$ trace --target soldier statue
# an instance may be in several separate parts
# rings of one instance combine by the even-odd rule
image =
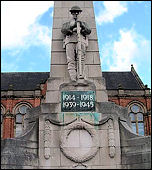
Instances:
[[[87,34],[88,36],[91,32],[91,30],[87,24],[88,23],[83,22],[78,20],[78,16],[82,11],[79,6],[74,6],[70,9],[71,14],[72,14],[73,18],[72,20],[63,24],[61,31],[65,36],[65,38],[63,41],[63,48],[67,49],[66,50],[66,54],[68,67],[68,71],[72,82],[76,82],[78,78],[79,79],[84,79],[84,64],[86,52],[86,48],[88,47],[88,39]]]

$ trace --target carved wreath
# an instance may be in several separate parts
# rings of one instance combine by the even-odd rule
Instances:
[[[73,161],[77,163],[81,163],[89,160],[93,158],[96,154],[99,148],[98,138],[97,137],[97,133],[93,126],[87,124],[83,122],[75,122],[65,127],[61,132],[60,143],[61,141],[60,146],[61,150],[66,157]],[[89,151],[86,153],[82,155],[78,153],[74,152],[72,152],[71,148],[66,145],[68,137],[73,130],[86,130],[90,135],[92,139],[92,146],[91,146]]]

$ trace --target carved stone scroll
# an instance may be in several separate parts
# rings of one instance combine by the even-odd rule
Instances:
[[[113,121],[114,120],[110,119],[108,121],[108,142],[109,150],[109,154],[111,158],[114,158],[115,154],[115,139],[114,134]]]
[[[44,155],[45,159],[49,159],[50,157],[50,148],[52,133],[50,123],[47,119],[45,122],[44,138]]]

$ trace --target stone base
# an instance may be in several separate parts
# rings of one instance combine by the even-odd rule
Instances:
[[[40,107],[31,109],[28,114],[32,113],[32,117],[28,116],[26,123],[27,130],[18,138],[2,140],[2,148],[1,155],[2,159],[1,164],[2,168],[8,169],[11,167],[24,169],[28,168],[33,169],[37,169],[41,168],[48,169],[77,169],[81,168],[88,169],[107,169],[112,168],[117,169],[145,168],[150,168],[151,162],[150,156],[151,150],[150,142],[151,143],[150,137],[141,137],[133,133],[128,123],[129,117],[126,117],[127,113],[127,109],[117,105],[112,102],[102,102],[96,103],[98,112],[78,113],[80,112],[63,113],[57,112],[59,104],[43,103]],[[69,84],[63,88],[70,86]]]

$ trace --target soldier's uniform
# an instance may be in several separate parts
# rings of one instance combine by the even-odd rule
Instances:
[[[70,23],[71,21],[64,23],[62,27],[61,32],[65,35],[65,39],[63,41],[63,48],[67,49],[66,50],[66,53],[68,66],[68,70],[72,81],[76,81],[77,71],[77,59],[78,61],[77,54],[77,45],[78,41],[77,32],[76,28],[73,32],[73,29],[75,28],[71,28]],[[80,22],[81,32],[81,54],[82,62],[84,61],[85,57],[86,48],[88,47],[88,41],[87,34],[88,36],[91,32],[91,29],[89,27],[85,22],[79,21]]]

